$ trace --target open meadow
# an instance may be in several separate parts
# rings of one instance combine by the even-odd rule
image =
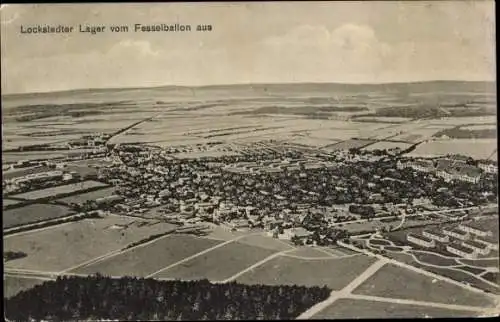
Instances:
[[[119,250],[132,242],[136,242],[151,235],[165,232],[170,230],[175,226],[165,223],[159,223],[139,220],[127,217],[109,216],[99,219],[88,219],[50,227],[42,230],[17,234],[4,237],[4,251],[22,251],[26,253],[27,257],[11,261],[6,264],[5,268],[36,270],[48,272],[64,270],[110,252]]]
[[[82,191],[95,188],[106,187],[107,185],[103,183],[96,181],[89,180],[81,182],[64,185],[26,192],[11,196],[11,197],[16,198],[29,200],[33,200],[49,198],[56,197],[60,195],[75,193],[79,191]]]
[[[185,235],[174,234],[157,240],[149,244],[143,246],[135,247],[118,255],[90,265],[79,268],[73,271],[74,273],[89,274],[100,273],[105,275],[114,276],[137,276],[144,277],[161,269],[218,244],[222,241]]]
[[[479,312],[460,310],[455,310],[425,306],[406,304],[399,304],[393,303],[356,299],[344,298],[336,300],[333,304],[311,317],[314,319],[351,319],[354,317],[358,319],[367,319],[422,318],[436,318],[469,317],[480,316]]]
[[[494,306],[494,303],[491,298],[479,293],[472,292],[450,283],[440,280],[391,264],[387,264],[375,273],[375,274],[353,291],[354,294],[406,299],[460,305],[468,305],[481,307]]]
[[[45,280],[37,278],[32,278],[13,276],[5,276],[4,274],[3,280],[3,284],[4,298],[9,298],[17,294],[22,291],[25,291],[34,287],[34,286],[39,285],[45,282]]]
[[[99,198],[110,196],[114,194],[117,188],[111,187],[108,188],[105,188],[88,192],[73,195],[59,199],[56,201],[66,204],[70,205],[73,204],[80,204],[84,203],[88,201],[94,201]]]
[[[66,216],[75,212],[64,206],[51,204],[38,204],[34,203],[36,204],[32,204],[8,210],[4,210],[2,215],[3,227],[4,229],[46,220],[53,219]]]
[[[271,260],[260,266],[240,276],[237,281],[241,283],[254,284],[283,285],[322,286],[326,285],[335,290],[340,290],[348,284],[361,273],[374,263],[376,259],[362,255],[355,255],[350,257],[338,258],[332,255],[330,259],[303,259],[287,256],[280,256]]]
[[[232,242],[202,255],[187,261],[174,267],[168,269],[154,276],[160,278],[175,278],[193,280],[206,278],[215,281],[221,281],[230,277],[237,273],[275,253],[276,251],[248,245],[236,242]]]

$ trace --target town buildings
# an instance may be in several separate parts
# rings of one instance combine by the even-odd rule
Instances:
[[[455,228],[448,227],[443,229],[443,233],[450,236],[461,240],[465,240],[469,238],[469,233],[466,232],[456,228]]]
[[[408,234],[407,235],[407,240],[412,243],[416,244],[420,246],[428,248],[434,247],[437,245],[436,244],[435,240],[432,239],[418,234],[410,233]]]
[[[477,224],[473,222],[468,222],[470,223],[460,223],[458,227],[462,230],[469,233],[474,234],[474,235],[483,237],[488,236],[492,236],[492,232]]]
[[[449,236],[447,235],[434,230],[424,230],[422,234],[426,237],[432,239],[433,239],[439,242],[449,242]]]
[[[477,256],[477,252],[473,249],[463,246],[457,243],[453,243],[451,244],[446,246],[446,250],[451,253],[467,259],[475,259]]]

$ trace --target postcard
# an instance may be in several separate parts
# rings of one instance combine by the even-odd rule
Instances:
[[[2,203],[4,274],[4,316],[7,321],[257,320],[458,317],[497,316],[500,311],[495,12],[494,1],[357,1],[40,4],[5,4],[1,5]]]

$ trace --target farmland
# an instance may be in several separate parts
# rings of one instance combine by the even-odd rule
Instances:
[[[41,221],[51,219],[53,219],[69,215],[73,213],[69,208],[60,205],[46,204],[32,204],[20,207],[3,211],[2,217],[3,221],[3,228],[9,228],[17,226]]]
[[[37,166],[39,167],[35,167],[16,169],[2,172],[3,178],[3,180],[7,180],[16,178],[31,174],[40,173],[50,171],[54,170],[53,169],[49,167],[45,166]]]
[[[8,276],[8,275],[3,277],[3,282],[4,298],[8,298],[13,296],[20,292],[20,291],[24,291],[30,289],[36,285],[39,285],[45,282],[44,280],[37,278],[30,278],[22,277]]]
[[[211,251],[203,255],[166,270],[153,277],[163,278],[175,278],[191,280],[206,278],[210,280],[220,281],[226,279],[261,260],[271,255],[276,252],[271,250],[252,246],[236,242],[233,242]]]
[[[5,199],[5,197],[2,201],[3,207],[14,205],[20,203],[20,201],[11,199]]]
[[[45,151],[43,152],[6,152],[2,153],[2,161],[5,165],[5,163],[16,163],[23,160],[28,160],[49,159],[62,158],[67,156],[66,151],[59,152],[57,151]]]
[[[398,148],[399,149],[404,150],[410,147],[411,145],[407,143],[399,142],[395,142],[385,141],[387,142],[381,141],[383,142],[378,142],[368,146],[363,149],[366,150],[371,151],[375,150],[394,149]]]
[[[128,251],[108,259],[75,270],[76,273],[90,274],[99,272],[106,275],[115,276],[146,276],[160,269],[206,249],[216,245],[221,241],[194,237],[185,235],[170,235],[144,246],[134,248]]]
[[[424,301],[430,301],[440,303],[464,305],[483,306],[493,305],[491,299],[485,296],[467,291],[460,287],[440,280],[434,280],[430,277],[419,273],[390,264],[386,264],[369,279],[359,286],[353,293],[357,294]]]
[[[437,140],[424,143],[417,146],[415,150],[408,154],[409,156],[418,157],[423,157],[444,156],[450,154],[458,154],[466,156],[470,156],[476,159],[486,159],[495,151],[497,144],[495,139],[457,139],[455,140]]]
[[[108,216],[100,219],[87,219],[53,227],[41,231],[23,233],[4,237],[4,250],[22,251],[26,253],[27,257],[14,261],[9,262],[5,267],[46,271],[58,271],[66,269],[112,251],[119,250],[129,244],[154,234],[170,230],[174,226],[164,223],[140,225],[142,221],[124,217]]]
[[[115,188],[111,187],[107,188],[105,188],[93,191],[73,195],[63,198],[56,200],[59,202],[70,205],[73,204],[85,203],[86,201],[90,201],[95,200],[99,198],[108,196],[113,195],[116,190]]]
[[[332,259],[305,260],[286,256],[282,256],[275,258],[256,268],[244,274],[236,280],[241,283],[254,284],[285,285],[302,285],[306,286],[315,285],[326,285],[334,290],[338,290],[344,287],[374,262],[374,259],[363,255],[358,255],[353,257],[341,258],[336,258],[332,255]]]
[[[294,248],[289,244],[284,241],[269,237],[266,236],[251,235],[244,237],[238,241],[240,243],[258,247],[271,250],[280,251],[284,251],[289,250]]]
[[[59,195],[69,194],[94,188],[104,187],[107,185],[100,182],[94,181],[85,181],[83,182],[75,183],[53,187],[40,190],[36,190],[11,196],[17,198],[31,200],[43,199],[47,198],[56,197]]]
[[[354,317],[361,319],[379,319],[402,318],[425,318],[429,317],[436,318],[467,317],[480,316],[478,312],[454,310],[424,306],[404,304],[398,304],[387,302],[353,299],[339,299],[327,308],[313,316],[312,319],[350,319]]]
[[[361,148],[366,146],[375,142],[376,141],[368,140],[349,140],[334,144],[324,148],[326,151],[330,151],[347,150],[353,148]]]

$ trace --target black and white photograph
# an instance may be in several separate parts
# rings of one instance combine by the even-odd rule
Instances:
[[[492,317],[500,315],[495,4],[493,0],[433,1],[276,1],[224,2],[1,4],[1,70],[3,271],[4,317],[6,321],[105,321],[300,320]]]

